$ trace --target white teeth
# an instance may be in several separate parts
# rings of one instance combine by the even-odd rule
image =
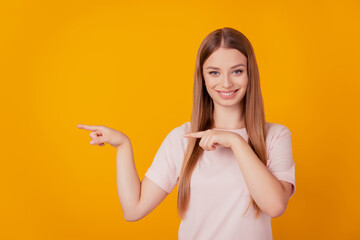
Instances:
[[[236,91],[230,93],[226,93],[220,92],[221,94],[227,96],[231,95]]]

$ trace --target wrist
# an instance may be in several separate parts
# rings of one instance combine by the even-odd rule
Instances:
[[[244,138],[240,135],[236,133],[234,133],[234,137],[232,141],[231,140],[231,144],[230,148],[233,150],[235,148],[240,146],[246,142]]]
[[[131,146],[131,141],[128,139],[125,140],[125,141],[118,146],[114,147],[118,150],[119,150],[127,146]]]

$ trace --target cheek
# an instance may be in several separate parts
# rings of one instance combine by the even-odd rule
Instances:
[[[216,84],[215,81],[207,81],[205,78],[205,86],[207,91],[211,98],[214,98],[216,96],[216,92],[213,90],[215,89],[213,89]]]
[[[243,98],[246,94],[248,86],[248,81],[246,80],[242,82],[241,85],[242,89],[240,95],[242,95]]]
[[[243,76],[239,78],[238,81],[241,86],[246,88],[248,83],[248,77],[247,76]]]
[[[248,78],[245,78],[243,84],[246,88],[248,84]]]
[[[204,80],[206,88],[209,90],[215,86],[216,85],[216,81],[215,81],[212,79],[205,78]]]
[[[209,86],[206,86],[207,91],[208,93],[211,97],[212,98],[213,98],[215,93],[214,94],[214,90]]]

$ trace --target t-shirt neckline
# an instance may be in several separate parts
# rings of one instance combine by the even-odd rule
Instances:
[[[242,128],[236,129],[226,129],[214,128],[210,128],[213,130],[217,130],[230,131],[234,131],[239,132],[237,131],[241,132],[246,131],[246,127]]]

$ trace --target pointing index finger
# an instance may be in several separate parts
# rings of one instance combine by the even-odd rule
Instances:
[[[190,137],[201,138],[203,136],[204,132],[205,131],[200,131],[198,132],[188,132],[183,135],[185,137]]]
[[[83,129],[93,131],[97,131],[95,130],[99,129],[99,126],[90,125],[80,124],[76,126],[80,129]]]

